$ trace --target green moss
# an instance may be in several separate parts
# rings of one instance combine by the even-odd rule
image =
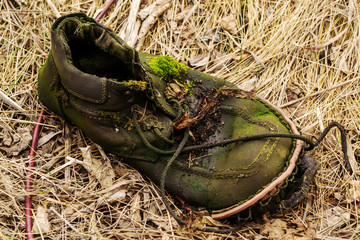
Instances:
[[[199,192],[204,193],[202,192],[207,192],[208,190],[207,185],[204,184],[204,182],[195,180],[196,179],[192,179],[190,183],[193,189]]]
[[[181,83],[186,84],[186,78],[187,70],[190,68],[180,63],[174,59],[168,56],[158,56],[150,59],[149,64],[154,71],[160,75],[162,80],[169,82],[179,81]]]
[[[256,131],[255,126],[254,124],[250,122],[243,118],[236,118],[233,123],[234,124],[229,124],[229,131],[232,131],[232,129],[237,129],[237,131],[234,131],[232,136],[230,137],[235,138],[241,136],[247,135],[249,134],[253,134],[254,131]]]
[[[271,114],[271,113],[267,106],[256,100],[257,104],[258,103],[256,107],[256,111],[255,109],[254,114],[255,117],[262,116],[266,115]]]
[[[251,124],[247,123],[249,124],[244,124],[242,127],[245,134],[253,133],[255,131],[254,124]]]

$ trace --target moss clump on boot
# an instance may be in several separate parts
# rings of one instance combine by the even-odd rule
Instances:
[[[180,63],[174,59],[168,56],[157,56],[150,59],[149,64],[152,69],[158,74],[160,75],[161,79],[168,83],[168,87],[166,89],[165,94],[168,99],[175,98],[181,101],[185,95],[192,95],[192,89],[196,83],[187,79],[187,70],[190,68]],[[175,83],[178,87],[173,86]],[[176,88],[178,88],[177,92]]]
[[[187,70],[190,68],[180,63],[174,59],[168,56],[159,56],[151,58],[149,64],[153,70],[161,76],[161,79],[167,82],[172,82],[177,81],[183,84],[186,84],[186,78]]]

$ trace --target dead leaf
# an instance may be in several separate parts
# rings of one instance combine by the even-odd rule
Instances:
[[[226,17],[225,17],[220,21],[220,25],[223,29],[227,31],[233,35],[235,35],[237,32],[236,19],[234,15],[232,14],[231,14]]]
[[[245,60],[246,59],[252,56],[249,52],[241,52],[241,53],[240,55],[236,55],[232,58],[233,60],[238,62],[239,61]]]
[[[141,27],[138,33],[138,42],[136,48],[136,50],[140,50],[144,42],[144,40],[150,29],[155,23],[160,16],[169,8],[171,3],[169,2],[171,1],[167,0],[165,1],[161,1],[161,5],[157,5],[156,9],[155,7],[154,10],[155,11],[151,11],[148,16],[142,23]]]
[[[191,67],[195,67],[195,68],[204,66],[208,64],[210,59],[210,54],[211,53],[208,52],[204,53],[197,55],[193,57],[189,60],[189,64]]]
[[[348,62],[347,57],[349,57],[345,54],[343,54],[341,58],[338,58],[338,60],[336,60],[335,64],[336,68],[341,70],[342,72],[346,74],[350,74],[352,73],[349,68],[348,65],[347,60]]]
[[[183,11],[176,14],[174,14],[174,19],[172,19],[176,21],[180,21],[183,20],[188,14],[189,16],[189,12],[192,10],[193,6],[192,5],[188,5],[182,10]]]
[[[61,133],[61,131],[57,131],[59,132],[52,132],[40,138],[38,141],[37,147],[39,147],[45,144],[55,136]]]
[[[11,137],[10,133],[6,133],[1,143],[1,145],[6,146],[11,146],[11,145],[13,141],[12,137]]]
[[[356,159],[355,155],[355,151],[353,147],[353,144],[351,144],[351,140],[350,140],[349,136],[346,137],[347,147],[347,152],[349,163],[350,166],[347,166],[351,168],[354,173],[357,173],[359,170],[359,166]],[[360,193],[358,190],[357,192],[358,194]],[[359,186],[358,184],[357,186]],[[358,196],[360,195],[356,195]]]
[[[65,216],[70,216],[74,214],[76,212],[81,209],[83,205],[79,203],[74,203],[70,205],[62,212]]]
[[[323,212],[323,217],[324,221],[322,222],[326,225],[323,227],[329,227],[334,228],[334,229],[343,225],[350,221],[350,213],[347,212],[346,209],[344,209],[338,206],[331,208]]]
[[[201,222],[204,226],[212,226],[221,227],[225,227],[228,225],[225,225],[218,221],[214,219],[210,216],[203,216]]]
[[[11,136],[9,132],[5,138],[7,140],[3,141],[9,146],[7,147],[0,147],[0,149],[6,152],[8,156],[15,156],[19,155],[22,151],[30,147],[31,142],[32,140],[32,136],[30,132],[29,128],[18,128],[15,134],[11,134]],[[11,139],[12,141],[8,140]]]
[[[349,188],[347,192],[346,190],[346,202],[351,203],[355,202],[360,200],[360,181],[354,180],[352,180],[348,183],[350,183],[350,187]]]
[[[261,65],[263,68],[266,68],[266,66],[261,58],[255,53],[249,50],[244,50],[244,53],[251,54],[251,55],[257,64]]]
[[[38,205],[37,208],[36,213],[33,230],[32,229],[33,233],[46,233],[51,231],[51,225],[48,219],[48,214],[46,213],[46,209],[40,205]]]
[[[290,86],[285,89],[286,97],[287,102],[294,101],[304,96],[304,93],[296,86]],[[303,114],[299,108],[300,104],[300,102],[296,102],[288,108],[292,110],[297,113],[294,114]]]
[[[241,84],[240,84],[239,88],[248,92],[250,92],[254,90],[256,86],[257,80],[258,82],[257,77],[254,77],[248,81],[244,82]]]
[[[109,202],[117,201],[121,201],[125,199],[127,191],[128,190],[123,189],[121,190],[120,190],[111,195],[108,199]]]
[[[217,43],[221,41],[221,38],[219,34],[219,27],[216,27],[212,28],[206,31],[204,35],[201,38],[200,36],[200,40],[205,42],[208,41],[214,41],[212,42]]]
[[[305,227],[302,222],[297,222],[299,223],[293,222],[290,226],[288,222],[281,219],[275,219],[267,220],[266,218],[266,222],[261,229],[260,232],[261,235],[256,237],[255,239],[265,239],[262,237],[266,236],[266,239],[277,239],[302,240],[313,239],[314,234],[315,232],[313,228],[311,227]]]
[[[285,234],[285,230],[287,226],[285,221],[279,219],[275,219],[274,221],[267,222],[263,227],[261,230],[261,234],[269,237],[269,239],[281,239]]]
[[[232,88],[226,87],[222,87],[220,90],[221,94],[227,97],[232,98],[230,97],[235,97],[247,99],[253,99],[255,96],[253,92],[249,92],[242,89]]]
[[[108,194],[106,193],[112,192],[120,188],[122,189],[127,187],[126,186],[134,182],[131,180],[126,180],[118,179],[116,183],[109,187],[100,191],[99,190],[99,194]]]
[[[178,36],[182,39],[193,39],[194,37],[195,32],[194,28],[187,26],[183,25],[185,26],[178,26],[175,31],[174,29],[174,34],[180,35]]]
[[[142,21],[143,20],[144,20],[158,8],[163,5],[168,3],[170,1],[168,0],[157,0],[148,6],[144,8],[140,11],[139,11],[138,15]]]
[[[24,111],[24,109],[13,100],[0,90],[0,99],[17,110],[20,111]]]
[[[113,182],[115,177],[115,173],[108,159],[102,159],[96,158],[92,156],[90,146],[88,146],[84,148],[80,148],[81,151],[84,159],[83,161],[83,165],[86,170],[91,174],[95,176],[96,178],[100,183],[103,188],[105,188],[113,185]]]
[[[338,199],[336,200],[341,201],[343,198],[343,194],[339,192],[335,192],[334,195],[335,199]]]
[[[174,128],[177,129],[182,129],[187,127],[200,120],[206,115],[208,111],[218,103],[216,100],[209,100],[209,102],[205,99],[200,109],[200,110],[195,118],[189,118],[189,113],[186,111],[180,120],[176,121],[174,124]]]
[[[169,21],[169,24],[170,28],[175,30],[178,26],[177,22],[175,21]]]
[[[135,221],[136,222],[141,222],[141,220],[140,207],[141,197],[139,191],[133,198],[132,204],[131,205],[131,209],[133,214],[131,215],[131,219]]]

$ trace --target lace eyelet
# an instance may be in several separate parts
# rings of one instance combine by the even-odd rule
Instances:
[[[154,92],[156,96],[157,97],[161,97],[161,93],[156,89],[155,88]]]
[[[128,91],[127,90],[124,94],[127,98],[127,102],[130,103],[132,103],[134,101],[135,97],[133,93],[134,92]]]

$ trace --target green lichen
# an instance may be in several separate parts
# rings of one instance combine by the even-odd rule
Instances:
[[[143,81],[130,80],[122,82],[127,85],[130,89],[145,91],[147,87],[147,82]]]
[[[99,115],[102,117],[107,118],[112,120],[114,124],[119,125],[122,123],[122,120],[118,113],[119,112],[103,111],[98,111]]]
[[[191,91],[189,93],[191,94],[192,93],[191,89],[195,86],[195,82],[194,81],[190,81],[184,86],[184,90],[187,91]]]
[[[187,85],[186,81],[186,77],[187,71],[190,68],[180,63],[174,59],[168,56],[158,56],[150,59],[149,64],[153,70],[161,76],[161,79],[167,82],[173,82],[177,81],[183,84]]]

